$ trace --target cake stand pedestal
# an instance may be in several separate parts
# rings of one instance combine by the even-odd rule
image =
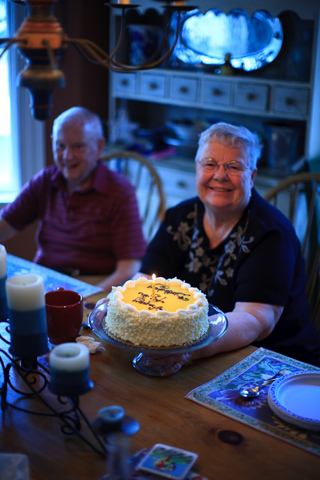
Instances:
[[[134,345],[128,342],[118,340],[112,337],[105,331],[103,327],[108,308],[108,303],[106,302],[94,308],[89,316],[89,324],[93,332],[103,340],[115,346],[129,350],[136,354],[132,362],[133,367],[138,371],[143,374],[154,376],[161,376],[162,371],[168,368],[171,365],[153,366],[148,366],[149,359],[153,357],[163,357],[176,354],[181,354],[206,347],[223,336],[228,327],[228,320],[224,313],[216,307],[211,305],[209,307],[209,318],[210,326],[206,336],[193,344],[183,346],[156,348],[150,348]]]

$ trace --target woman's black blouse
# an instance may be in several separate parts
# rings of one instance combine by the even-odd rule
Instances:
[[[186,201],[168,210],[164,220],[156,235],[149,245],[141,268],[142,272],[168,278],[179,278],[202,290],[207,296],[209,303],[215,305],[225,312],[232,311],[237,301],[269,304],[283,306],[284,310],[272,333],[264,340],[255,344],[312,364],[320,366],[320,336],[311,323],[308,304],[305,294],[306,277],[304,260],[299,240],[291,223],[280,211],[267,202],[253,189],[250,202],[237,225],[232,230],[226,239],[215,248],[211,249],[203,226],[204,206],[198,197]]]

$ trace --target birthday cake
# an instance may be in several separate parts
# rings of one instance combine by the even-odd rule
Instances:
[[[152,347],[166,347],[179,346],[191,344],[206,336],[209,330],[208,311],[208,302],[205,295],[198,289],[178,279],[165,279],[161,277],[151,280],[142,277],[136,280],[129,280],[123,286],[113,287],[110,297],[107,315],[104,321],[104,328],[107,334],[119,340],[141,346]]]

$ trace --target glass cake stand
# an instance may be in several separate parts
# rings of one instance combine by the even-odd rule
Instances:
[[[134,368],[138,371],[143,374],[155,376],[161,376],[161,372],[170,365],[160,366],[147,366],[148,360],[153,357],[163,357],[167,355],[180,354],[203,348],[214,342],[223,336],[228,327],[228,320],[224,313],[216,307],[212,305],[209,306],[209,316],[210,326],[206,335],[198,341],[189,345],[173,347],[151,348],[135,345],[131,343],[117,339],[111,336],[105,331],[103,327],[108,308],[108,303],[106,302],[94,308],[89,316],[89,324],[93,332],[103,340],[115,346],[126,349],[138,354],[134,358],[132,363]]]

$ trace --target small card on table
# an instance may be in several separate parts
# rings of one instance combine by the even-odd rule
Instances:
[[[175,480],[181,480],[185,478],[194,463],[198,457],[198,455],[192,452],[162,444],[156,444],[143,459],[138,466],[138,469],[160,476]]]

